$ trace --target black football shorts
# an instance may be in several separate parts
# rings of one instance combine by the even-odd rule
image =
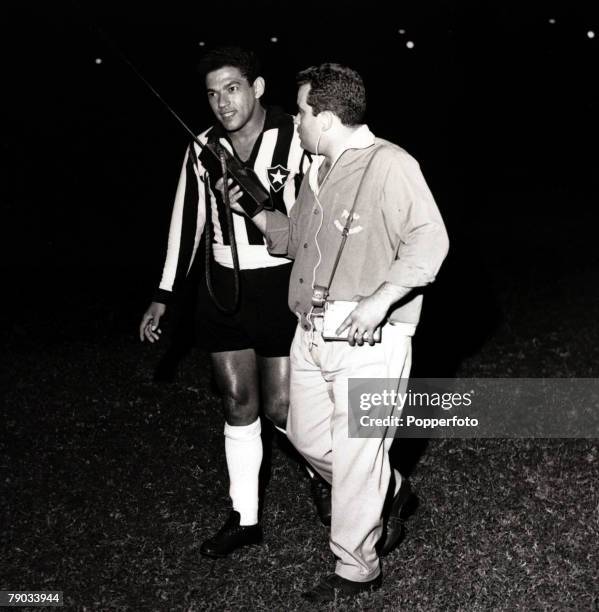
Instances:
[[[216,306],[209,294],[205,278],[201,276],[196,313],[196,339],[199,347],[212,353],[253,348],[257,354],[264,357],[275,357],[288,356],[291,344],[297,325],[297,317],[289,311],[288,302],[289,279],[292,266],[291,262],[277,266],[240,271],[240,300],[236,312],[230,315],[222,313]],[[222,305],[228,307],[232,307],[234,296],[234,271],[213,262],[211,269],[213,291]]]

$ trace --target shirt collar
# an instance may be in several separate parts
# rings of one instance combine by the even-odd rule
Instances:
[[[355,131],[351,135],[346,142],[344,147],[332,164],[331,169],[344,152],[350,149],[365,149],[375,144],[375,137],[366,124],[363,124]],[[318,172],[321,165],[324,161],[324,156],[320,155],[314,158],[309,170],[309,183],[314,193],[318,194],[320,187],[318,184]]]
[[[366,124],[362,124],[356,131],[354,131],[348,140],[343,151],[350,149],[362,149],[371,146],[375,143],[375,137]]]

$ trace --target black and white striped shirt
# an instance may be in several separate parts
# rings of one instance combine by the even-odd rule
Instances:
[[[201,150],[197,143],[191,142],[185,156],[174,203],[169,233],[167,254],[156,301],[167,302],[171,293],[190,271],[205,226],[206,212],[204,181],[208,179],[210,187],[221,177],[219,162],[210,152]],[[249,159],[242,163],[253,170],[265,188],[269,191],[274,207],[287,215],[294,204],[303,176],[311,162],[309,154],[302,149],[291,116],[276,108],[267,108],[264,127],[255,144]],[[268,253],[263,235],[247,217],[233,212],[234,229],[240,268],[250,269],[284,265],[288,260],[272,256]],[[216,262],[227,267],[233,267],[228,228],[221,193],[209,188],[211,217],[213,225],[213,251]],[[200,142],[206,142],[209,137],[217,136],[223,146],[236,155],[224,129],[218,124],[199,135]]]

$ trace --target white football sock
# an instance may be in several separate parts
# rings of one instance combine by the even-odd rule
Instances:
[[[225,452],[230,482],[229,494],[232,501],[233,509],[240,513],[240,525],[255,525],[258,521],[258,484],[259,472],[263,455],[263,449],[261,437],[261,423],[259,417],[254,423],[244,426],[232,426],[226,423],[224,428],[225,442]]]

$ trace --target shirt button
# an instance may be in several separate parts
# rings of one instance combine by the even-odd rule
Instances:
[[[304,282],[303,278],[299,278],[299,282],[300,284]]]
[[[309,331],[310,327],[308,324],[304,324],[303,327],[303,329],[307,331],[308,329]]]
[[[318,214],[318,209],[316,208],[313,209],[313,214],[316,214],[314,215]]]
[[[304,243],[303,248],[308,248],[308,243]]]

